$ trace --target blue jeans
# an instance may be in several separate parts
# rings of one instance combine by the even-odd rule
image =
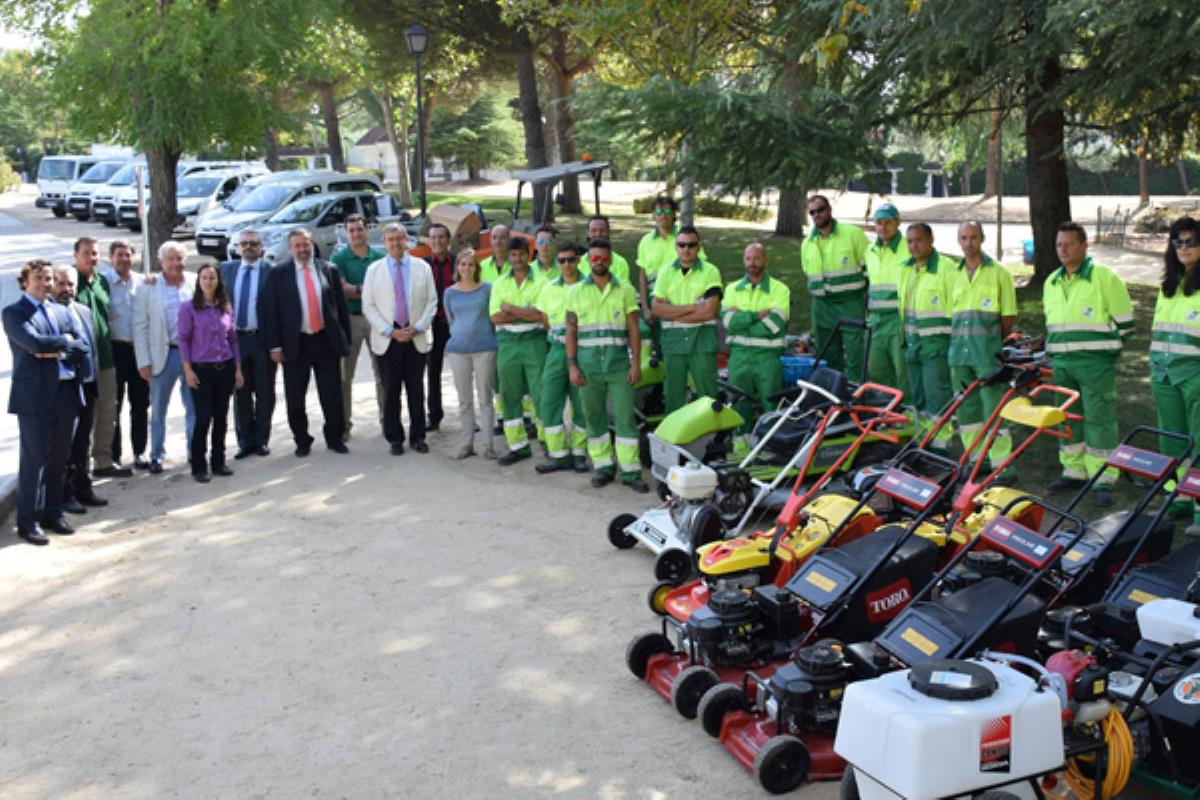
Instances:
[[[182,378],[182,363],[178,348],[171,347],[164,369],[158,375],[152,375],[150,381],[151,417],[151,460],[162,461],[165,454],[166,417],[172,390],[178,381],[180,389],[180,395],[185,411],[185,420],[186,440],[190,445],[194,424],[194,407],[191,389]]]

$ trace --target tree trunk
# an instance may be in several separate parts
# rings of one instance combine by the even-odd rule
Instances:
[[[1150,203],[1149,176],[1149,159],[1139,153],[1138,160],[1139,203],[1139,209],[1148,207]]]
[[[988,142],[987,166],[983,196],[984,199],[998,195],[999,173],[1002,168],[1001,137],[1001,128],[1003,120],[1003,109],[994,109],[991,113],[991,124]]]
[[[477,182],[481,180],[481,170],[479,165],[474,163],[468,164],[468,182]]]
[[[682,176],[680,183],[679,216],[679,225],[684,226],[694,225],[694,220],[696,204],[695,189],[695,182],[693,177],[690,173]],[[686,161],[691,148],[686,136],[682,141],[680,147],[682,158]]]
[[[278,132],[272,129],[268,124],[264,124],[264,160],[268,169],[272,171],[278,171],[280,168],[280,157],[279,153],[280,145]]]
[[[153,201],[149,206],[148,219],[144,221],[149,233],[149,249],[146,257],[151,259],[151,263],[156,263],[152,257],[162,243],[171,239],[175,226],[177,189],[176,170],[181,153],[163,142],[158,147],[145,147],[145,155],[149,171],[150,189]]]
[[[1181,194],[1186,195],[1191,193],[1190,184],[1185,162],[1182,157],[1177,157],[1175,162],[1180,181],[1181,189]]]
[[[554,93],[553,103],[555,114],[555,135],[560,163],[568,163],[577,160],[574,138],[574,122],[569,105],[573,92],[573,75],[566,69],[568,56],[566,31],[560,26],[554,33],[553,58],[553,80],[552,85]],[[583,214],[578,176],[569,176],[563,182],[563,213]]]
[[[322,82],[318,85],[319,105],[324,122],[328,149],[333,171],[344,172],[346,168],[340,133],[340,122],[338,116],[334,85],[329,82]]]
[[[1031,222],[1035,245],[1036,260],[1033,284],[1040,286],[1053,270],[1059,266],[1055,245],[1057,225],[1071,219],[1069,181],[1064,144],[1065,118],[1062,108],[1051,105],[1044,99],[1061,80],[1062,72],[1057,56],[1044,61],[1039,69],[1028,76],[1026,90],[1027,103],[1025,129],[1027,154],[1027,180]]]
[[[408,207],[414,205],[410,186],[407,156],[407,124],[397,125],[390,89],[385,86],[382,90],[371,89],[372,93],[379,103],[383,113],[384,127],[397,162],[399,198],[401,206]]]
[[[519,30],[514,37],[515,53],[519,91],[519,104],[523,125],[527,168],[535,169],[547,166],[547,160],[541,109],[537,89],[537,79],[533,48],[527,34]],[[547,200],[554,187],[550,184],[541,184],[533,188],[534,213],[531,220],[544,223],[553,221],[553,205]],[[544,211],[544,218],[538,218]]]
[[[971,170],[964,166],[961,181],[961,191],[964,196],[969,196],[971,193]]]
[[[780,191],[777,218],[774,235],[778,236],[797,237],[802,236],[804,231],[804,214],[806,189],[784,189]]]

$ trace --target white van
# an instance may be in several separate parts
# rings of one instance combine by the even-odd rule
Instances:
[[[382,192],[380,181],[372,174],[351,174],[331,172],[288,172],[272,174],[262,179],[254,190],[241,199],[235,209],[220,207],[214,208],[199,221],[196,233],[196,249],[200,254],[220,259],[227,257],[227,247],[238,231],[265,221],[281,208],[304,196],[332,192]]]
[[[58,155],[43,157],[38,167],[37,182],[40,196],[34,201],[37,208],[49,208],[58,219],[67,215],[67,200],[70,186],[101,159],[91,155]]]
[[[94,221],[100,222],[109,227],[115,227],[117,223],[117,197],[124,188],[134,186],[135,180],[135,168],[141,166],[146,173],[146,164],[143,158],[129,162],[118,170],[106,183],[96,188],[92,194],[91,216]]]
[[[238,170],[246,175],[263,174],[269,172],[262,160],[254,162],[234,161],[181,161],[176,166],[176,179],[182,181],[189,176],[227,170]],[[117,222],[126,226],[132,231],[141,230],[141,220],[138,215],[137,202],[137,186],[131,184],[116,194],[116,210]],[[151,201],[151,194],[149,188],[149,171],[144,175],[145,187],[143,193],[144,201],[148,208]]]
[[[176,202],[176,226],[172,234],[177,237],[194,236],[198,219],[212,208],[216,208],[233,198],[235,193],[257,175],[241,170],[217,170],[208,172],[194,173],[183,178],[177,183]]]
[[[78,221],[88,221],[91,217],[91,204],[93,195],[99,187],[103,186],[111,177],[127,163],[129,159],[122,158],[118,159],[100,161],[95,164],[75,182],[70,186],[67,201],[67,209]]]

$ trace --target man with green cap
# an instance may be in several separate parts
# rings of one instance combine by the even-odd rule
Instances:
[[[747,430],[761,411],[767,407],[769,397],[782,388],[782,371],[780,356],[785,346],[787,324],[790,313],[790,290],[782,280],[770,278],[766,273],[768,257],[765,248],[761,243],[752,243],[745,248],[743,256],[745,276],[728,284],[725,289],[721,316],[727,331],[729,382],[752,397],[738,402],[738,411],[745,418]]]
[[[868,280],[868,323],[872,332],[868,361],[868,380],[893,387],[907,393],[907,378],[901,331],[899,305],[899,283],[902,266],[910,257],[906,241],[899,231],[900,216],[895,204],[885,203],[874,212],[876,239],[868,248],[865,256]]]
[[[907,398],[918,410],[918,427],[923,433],[931,427],[936,416],[948,403],[952,396],[948,359],[951,331],[949,277],[954,262],[941,256],[933,247],[932,231],[926,223],[914,223],[906,229],[907,244],[911,256],[903,265],[899,287],[899,298],[905,333],[905,355],[909,392]],[[951,426],[942,427],[931,445],[938,450],[948,450],[952,433]]]
[[[813,330],[818,351],[828,342],[824,357],[831,368],[845,371],[852,381],[860,380],[863,356],[863,336],[861,330],[841,328],[835,337],[834,328],[839,318],[846,317],[862,321],[865,316],[867,280],[864,268],[868,241],[864,232],[854,225],[838,223],[832,216],[831,204],[824,195],[815,195],[809,200],[808,211],[813,225],[811,234],[801,244],[801,265],[807,279],[807,287],[812,300]]]

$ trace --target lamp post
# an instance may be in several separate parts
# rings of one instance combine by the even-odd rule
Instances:
[[[415,60],[416,86],[417,142],[416,149],[417,157],[416,161],[419,178],[418,188],[420,197],[420,215],[423,220],[426,214],[425,158],[424,151],[422,88],[421,73],[421,56],[425,51],[428,40],[428,32],[419,24],[414,24],[406,32],[405,37],[408,50]]]

